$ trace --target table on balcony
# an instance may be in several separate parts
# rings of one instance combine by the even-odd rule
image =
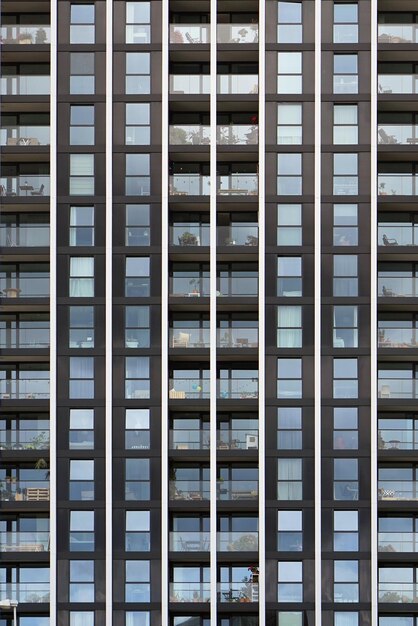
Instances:
[[[19,186],[20,190],[25,192],[26,197],[27,196],[29,191],[33,192],[34,188],[33,186],[28,184],[24,184]]]

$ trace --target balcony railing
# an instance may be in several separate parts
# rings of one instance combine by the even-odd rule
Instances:
[[[218,277],[217,282],[218,297],[226,296],[224,297],[256,297],[258,294],[258,276],[254,276],[254,273],[246,274],[241,271],[239,276],[230,275]]]
[[[378,448],[382,450],[418,450],[418,431],[413,429],[397,428],[384,429],[379,427],[378,434]]]
[[[32,96],[39,95],[50,95],[50,77],[47,75],[15,75],[13,76],[2,76],[0,79],[0,95],[6,96],[13,95],[28,95]]]
[[[418,482],[414,481],[386,480],[378,480],[378,499],[386,501],[414,501],[418,500]]]
[[[401,195],[406,196],[414,196],[418,194],[417,176],[410,174],[378,174],[378,196],[397,196]]]
[[[49,551],[49,532],[38,532],[0,532],[0,552],[45,552]]]
[[[178,603],[191,602],[195,603],[197,602],[206,603],[210,602],[210,583],[188,583],[181,582],[177,583],[170,583],[169,598],[169,602]]]
[[[0,277],[0,297],[9,298],[42,298],[49,297],[49,277],[37,276],[30,276],[29,272],[23,276],[18,274],[18,275],[11,278],[9,277]]]
[[[169,286],[169,295],[176,297],[208,297],[210,292],[210,281],[209,277],[202,278],[198,276],[175,277],[170,277]]]
[[[217,143],[220,145],[258,145],[258,125],[217,125]]]
[[[240,480],[222,481],[218,480],[217,485],[217,499],[223,501],[250,500],[258,500],[258,480]]]
[[[28,501],[32,502],[39,501],[49,501],[50,497],[49,480],[0,480],[0,501],[12,501],[16,502],[21,501]]]
[[[418,343],[413,329],[399,328],[388,327],[383,329],[380,325],[379,329],[378,342],[378,348],[413,348],[417,347]]]
[[[378,43],[403,44],[414,43],[418,43],[418,26],[415,24],[393,24],[383,23],[378,25]]]
[[[195,246],[209,246],[210,240],[210,229],[209,224],[189,224],[186,226],[181,226],[173,225],[170,229],[170,245],[186,247]]]
[[[382,399],[414,399],[418,398],[418,380],[410,378],[399,378],[389,379],[391,378],[378,379],[378,396]]]
[[[27,328],[15,328],[10,330],[6,329],[0,329],[0,348],[3,349],[28,349],[49,348],[49,328],[39,328],[35,327],[31,328],[25,327]]]
[[[186,174],[175,174],[170,177],[170,181],[169,194],[175,196],[203,196],[201,195],[208,196],[210,193],[210,177],[197,174]]]
[[[378,91],[379,95],[396,94],[416,94],[418,90],[417,75],[413,74],[380,74],[378,77]]]
[[[217,550],[223,552],[241,552],[258,551],[258,532],[217,532]]]
[[[210,193],[210,176],[188,173],[183,174],[175,174],[170,176],[169,185],[169,193],[173,196],[208,196]],[[235,173],[230,175],[222,176],[217,177],[217,195],[258,195],[258,178],[257,174],[245,174]]]
[[[217,24],[217,42],[221,44],[241,44],[258,43],[258,24],[254,23],[246,24]]]
[[[247,582],[245,583],[222,583],[218,584],[218,602],[226,603],[259,602],[259,588],[258,583]]]
[[[21,400],[34,399],[48,399],[50,396],[50,381],[43,378],[40,379],[32,378],[31,379],[15,380],[0,380],[0,399],[17,399]]]
[[[378,225],[378,245],[387,247],[400,246],[409,246],[418,245],[418,225],[414,224],[385,222]]]
[[[206,95],[210,93],[210,76],[205,74],[204,75],[198,74],[188,74],[184,75],[180,74],[170,74],[170,94],[175,95]]]
[[[208,145],[210,142],[210,126],[200,125],[170,125],[169,134],[169,142],[173,145]]]
[[[15,430],[11,431],[0,430],[0,450],[26,450],[49,449],[50,443],[50,437],[49,430]]]
[[[217,430],[217,449],[220,450],[254,450],[258,449],[258,429],[246,429],[244,430],[233,429],[229,430]]]
[[[397,277],[395,272],[393,276],[378,277],[378,297],[417,297],[418,293],[418,279],[413,277]]]
[[[196,429],[191,429],[187,430],[169,430],[169,447],[173,450],[196,450],[209,449],[210,445],[210,434],[208,430]]]
[[[169,483],[170,500],[182,500],[193,501],[210,500],[210,482],[207,480],[171,480]]]
[[[170,551],[179,552],[208,552],[210,548],[210,532],[188,532],[182,531],[180,532],[170,532]]]
[[[0,26],[0,40],[2,44],[21,44],[25,45],[34,44],[40,45],[41,44],[50,44],[50,25],[26,25],[22,24],[18,25],[13,25],[8,25]]]
[[[258,379],[250,378],[242,378],[238,379],[224,379],[218,380],[217,389],[217,397],[221,399],[247,399],[258,398]]]
[[[210,344],[210,332],[208,328],[183,328],[179,329],[170,329],[170,347],[175,348],[208,348]]]
[[[210,24],[170,24],[170,43],[175,44],[205,44],[210,42]]]
[[[50,196],[50,175],[39,175],[35,174],[33,175],[12,176],[0,177],[0,196],[35,197]]]
[[[50,232],[49,225],[34,223],[35,224],[20,225],[0,224],[0,247],[45,247],[49,246],[49,242]]]
[[[50,126],[18,126],[14,127],[8,126],[0,128],[0,146],[33,146],[44,145],[42,146],[50,145]]]
[[[233,224],[229,226],[217,227],[217,244],[221,246],[233,246],[237,245],[242,246],[258,246],[258,226]]]
[[[169,399],[206,399],[210,398],[209,379],[203,379],[175,378],[170,381]]]
[[[241,74],[218,74],[217,79],[217,92],[219,95],[242,94],[258,94],[258,74],[252,74],[247,75]]]
[[[15,600],[20,604],[29,604],[48,603],[50,599],[49,583],[40,582],[42,583],[0,583],[0,602],[7,599],[11,600]]]
[[[397,532],[378,532],[378,548],[379,552],[412,552],[410,553],[418,552],[418,533],[409,532]]]
[[[249,328],[233,328],[225,329],[227,328],[217,329],[217,347],[222,348],[254,348],[258,347],[258,328],[251,327]]]
[[[258,178],[257,174],[245,174],[235,173],[230,175],[217,177],[217,195],[258,195]]]
[[[418,585],[413,583],[400,583],[398,584],[390,582],[392,583],[379,583],[378,592],[378,599],[379,603],[392,603],[401,604],[418,603]]]
[[[378,126],[378,141],[380,145],[416,145],[418,142],[418,126],[408,124],[380,125]]]

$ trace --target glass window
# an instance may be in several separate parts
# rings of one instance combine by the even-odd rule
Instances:
[[[278,365],[277,396],[280,399],[290,398],[297,399],[302,397],[302,358],[278,358]]]
[[[333,293],[334,297],[354,297],[358,296],[358,259],[357,255],[340,255],[333,255]]]
[[[125,246],[150,246],[150,205],[146,204],[128,204],[126,207],[126,227]]]
[[[277,306],[277,347],[282,348],[302,348],[302,306],[283,306]]]
[[[334,218],[333,225],[333,246],[354,246],[358,245],[358,204],[334,204],[333,211]]]
[[[333,109],[334,113],[333,141],[335,145],[350,144],[358,144],[358,105],[336,104]]]
[[[125,586],[125,602],[151,602],[150,579],[150,561],[136,560],[134,561],[125,561],[125,575],[126,579]]]
[[[277,409],[278,427],[278,435],[277,446],[279,450],[290,449],[302,449],[302,409],[299,407],[280,407]]]
[[[69,362],[70,367],[69,380],[69,395],[70,399],[94,399],[94,357],[70,357]]]
[[[302,520],[302,511],[298,510],[287,511],[281,509],[278,513],[278,551],[290,552],[293,551],[302,551],[303,547]]]
[[[78,460],[70,460],[70,473],[69,496],[69,500],[94,500],[94,460],[76,459]]]
[[[302,144],[302,104],[297,103],[293,104],[278,104],[277,137],[277,143],[285,145],[292,144]]]
[[[150,76],[150,53],[131,52],[126,54],[126,77],[125,88],[126,94],[149,94],[151,85]]]
[[[94,246],[94,206],[70,206],[70,213],[69,246]]]
[[[342,561],[334,561],[334,602],[359,602],[359,572],[358,561],[340,560]]]
[[[277,179],[277,195],[302,195],[302,154],[293,154],[277,154],[277,161],[278,172]]]
[[[278,562],[278,602],[303,602],[303,562],[285,561],[283,562]]]
[[[75,53],[70,53],[70,95],[86,94],[90,95],[95,93],[95,57],[94,53],[80,52]]]
[[[277,94],[298,94],[302,93],[302,52],[278,52],[278,71]]]
[[[358,43],[358,7],[357,3],[346,3],[334,2],[334,16],[333,39],[333,43],[350,43],[348,44]]]
[[[150,103],[127,103],[125,106],[126,121],[125,134],[125,141],[126,145],[150,145]]]
[[[286,1],[278,0],[278,18],[277,39],[278,43],[302,43],[302,1]]]
[[[303,460],[299,458],[283,458],[278,460],[278,487],[277,499],[281,501],[296,500],[302,500],[303,496],[302,467]]]
[[[333,348],[358,348],[358,307],[351,305],[345,305],[343,306],[333,306]]]
[[[303,611],[278,611],[278,626],[303,626]]]
[[[148,449],[150,446],[150,409],[125,409],[125,449]]]
[[[94,306],[69,306],[69,348],[94,348]]]
[[[70,154],[70,168],[69,191],[70,195],[79,195],[83,196],[88,195],[94,195],[95,190],[94,177],[94,154]]]
[[[70,611],[69,616],[70,614],[70,626],[94,626],[95,624],[94,615],[94,611]]]
[[[125,297],[146,297],[150,295],[150,261],[149,257],[126,257]]]
[[[358,94],[358,54],[334,54],[334,66],[333,89],[333,94]]]
[[[129,500],[142,501],[150,499],[150,463],[149,459],[133,459],[125,459],[125,500]]]
[[[357,407],[335,407],[333,410],[333,423],[334,427],[333,440],[333,445],[334,449],[342,450],[347,449],[358,449],[358,411]]]
[[[343,511],[339,510],[334,512],[334,551],[358,551],[359,547],[359,538],[358,533],[359,529],[358,516],[358,511]]]
[[[277,273],[278,277],[277,284],[277,295],[287,297],[298,297],[302,296],[302,257],[278,257],[278,264]]]
[[[95,519],[95,515],[94,511],[76,511],[72,510],[70,513],[70,528],[69,551],[87,552],[91,552],[95,550],[95,537],[94,533]]]
[[[94,4],[70,4],[70,44],[95,44],[95,32],[94,28],[95,18],[95,8]]]
[[[125,360],[125,397],[128,399],[141,399],[150,397],[150,370],[149,357],[127,357]]]
[[[127,306],[125,309],[125,348],[146,348],[150,347],[150,308],[146,306]]]
[[[358,155],[353,153],[338,153],[333,155],[334,172],[333,179],[333,195],[358,195]]]
[[[151,42],[151,32],[150,28],[151,10],[151,2],[142,0],[143,1],[130,1],[126,2],[126,33],[125,42],[129,44],[146,44]]]
[[[70,297],[94,297],[94,257],[70,257],[70,264],[69,293]]]
[[[151,626],[150,617],[150,613],[145,611],[127,611],[125,615],[126,615],[125,626]]]
[[[146,196],[150,195],[150,154],[126,154],[126,162],[125,191],[127,196]]]
[[[277,245],[290,246],[297,246],[302,245],[302,204],[277,204],[278,214]]]
[[[150,551],[150,511],[126,511],[125,534],[125,550],[128,552],[146,552]]]
[[[94,448],[94,409],[70,409],[69,430],[69,448],[76,450],[88,450]]]
[[[95,601],[94,577],[94,560],[70,560],[69,563],[70,567],[69,586],[69,601],[78,603],[93,602]]]
[[[334,459],[334,500],[350,500],[357,501],[359,497],[358,468],[358,460],[356,459],[338,458],[340,459]]]
[[[333,361],[334,372],[333,387],[333,397],[337,399],[348,398],[358,398],[358,364],[357,359],[341,359],[335,358]]]
[[[94,105],[70,105],[70,141],[70,145],[94,145],[95,141],[94,122]]]

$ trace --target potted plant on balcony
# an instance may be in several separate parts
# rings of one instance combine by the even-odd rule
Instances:
[[[250,582],[254,583],[258,583],[259,579],[259,567],[256,565],[251,565],[248,568],[249,573],[250,571]]]
[[[258,237],[253,235],[247,235],[247,239],[245,243],[245,245],[250,246],[258,246]]]
[[[378,187],[379,193],[379,195],[387,195],[387,192],[384,191],[386,184],[385,182],[381,182]]]
[[[47,39],[47,34],[44,28],[40,27],[36,32],[35,37],[35,44],[41,45],[46,43]]]
[[[170,143],[174,145],[184,145],[188,144],[188,133],[184,129],[177,126],[171,126],[170,129]]]
[[[190,232],[186,231],[179,236],[179,244],[183,246],[195,246],[199,243],[198,242],[197,236]]]
[[[22,32],[17,36],[17,40],[19,44],[32,44],[32,34],[28,32]]]

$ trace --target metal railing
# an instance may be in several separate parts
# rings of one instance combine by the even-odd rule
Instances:
[[[35,44],[39,45],[44,44],[50,44],[50,25],[26,25],[22,24],[16,25],[9,24],[11,25],[4,25],[0,27],[0,40],[3,45],[8,44],[22,44],[24,45]]]
[[[258,23],[235,24],[217,24],[217,43],[224,44],[245,44],[258,43]]]
[[[0,196],[34,197],[38,197],[49,196],[50,192],[50,175],[27,174],[29,175],[13,176],[4,176],[0,177]]]
[[[50,145],[50,126],[36,126],[8,126],[0,128],[0,145],[5,146],[27,146]]]
[[[382,23],[378,25],[378,43],[402,44],[409,43],[418,43],[418,26],[415,24],[394,24]]]
[[[169,541],[170,541],[169,548],[170,551],[179,552],[208,552],[210,548],[210,532],[199,532],[171,531]]]
[[[205,44],[210,42],[210,24],[170,24],[170,43],[175,44]]]
[[[26,450],[49,449],[50,441],[50,437],[49,430],[30,430],[0,430],[0,450]]]
[[[11,95],[29,95],[33,96],[38,95],[50,95],[50,77],[47,75],[15,75],[13,76],[2,76],[0,79],[0,95],[6,96]]]
[[[45,552],[49,551],[49,532],[21,532],[0,532],[0,552]]]

